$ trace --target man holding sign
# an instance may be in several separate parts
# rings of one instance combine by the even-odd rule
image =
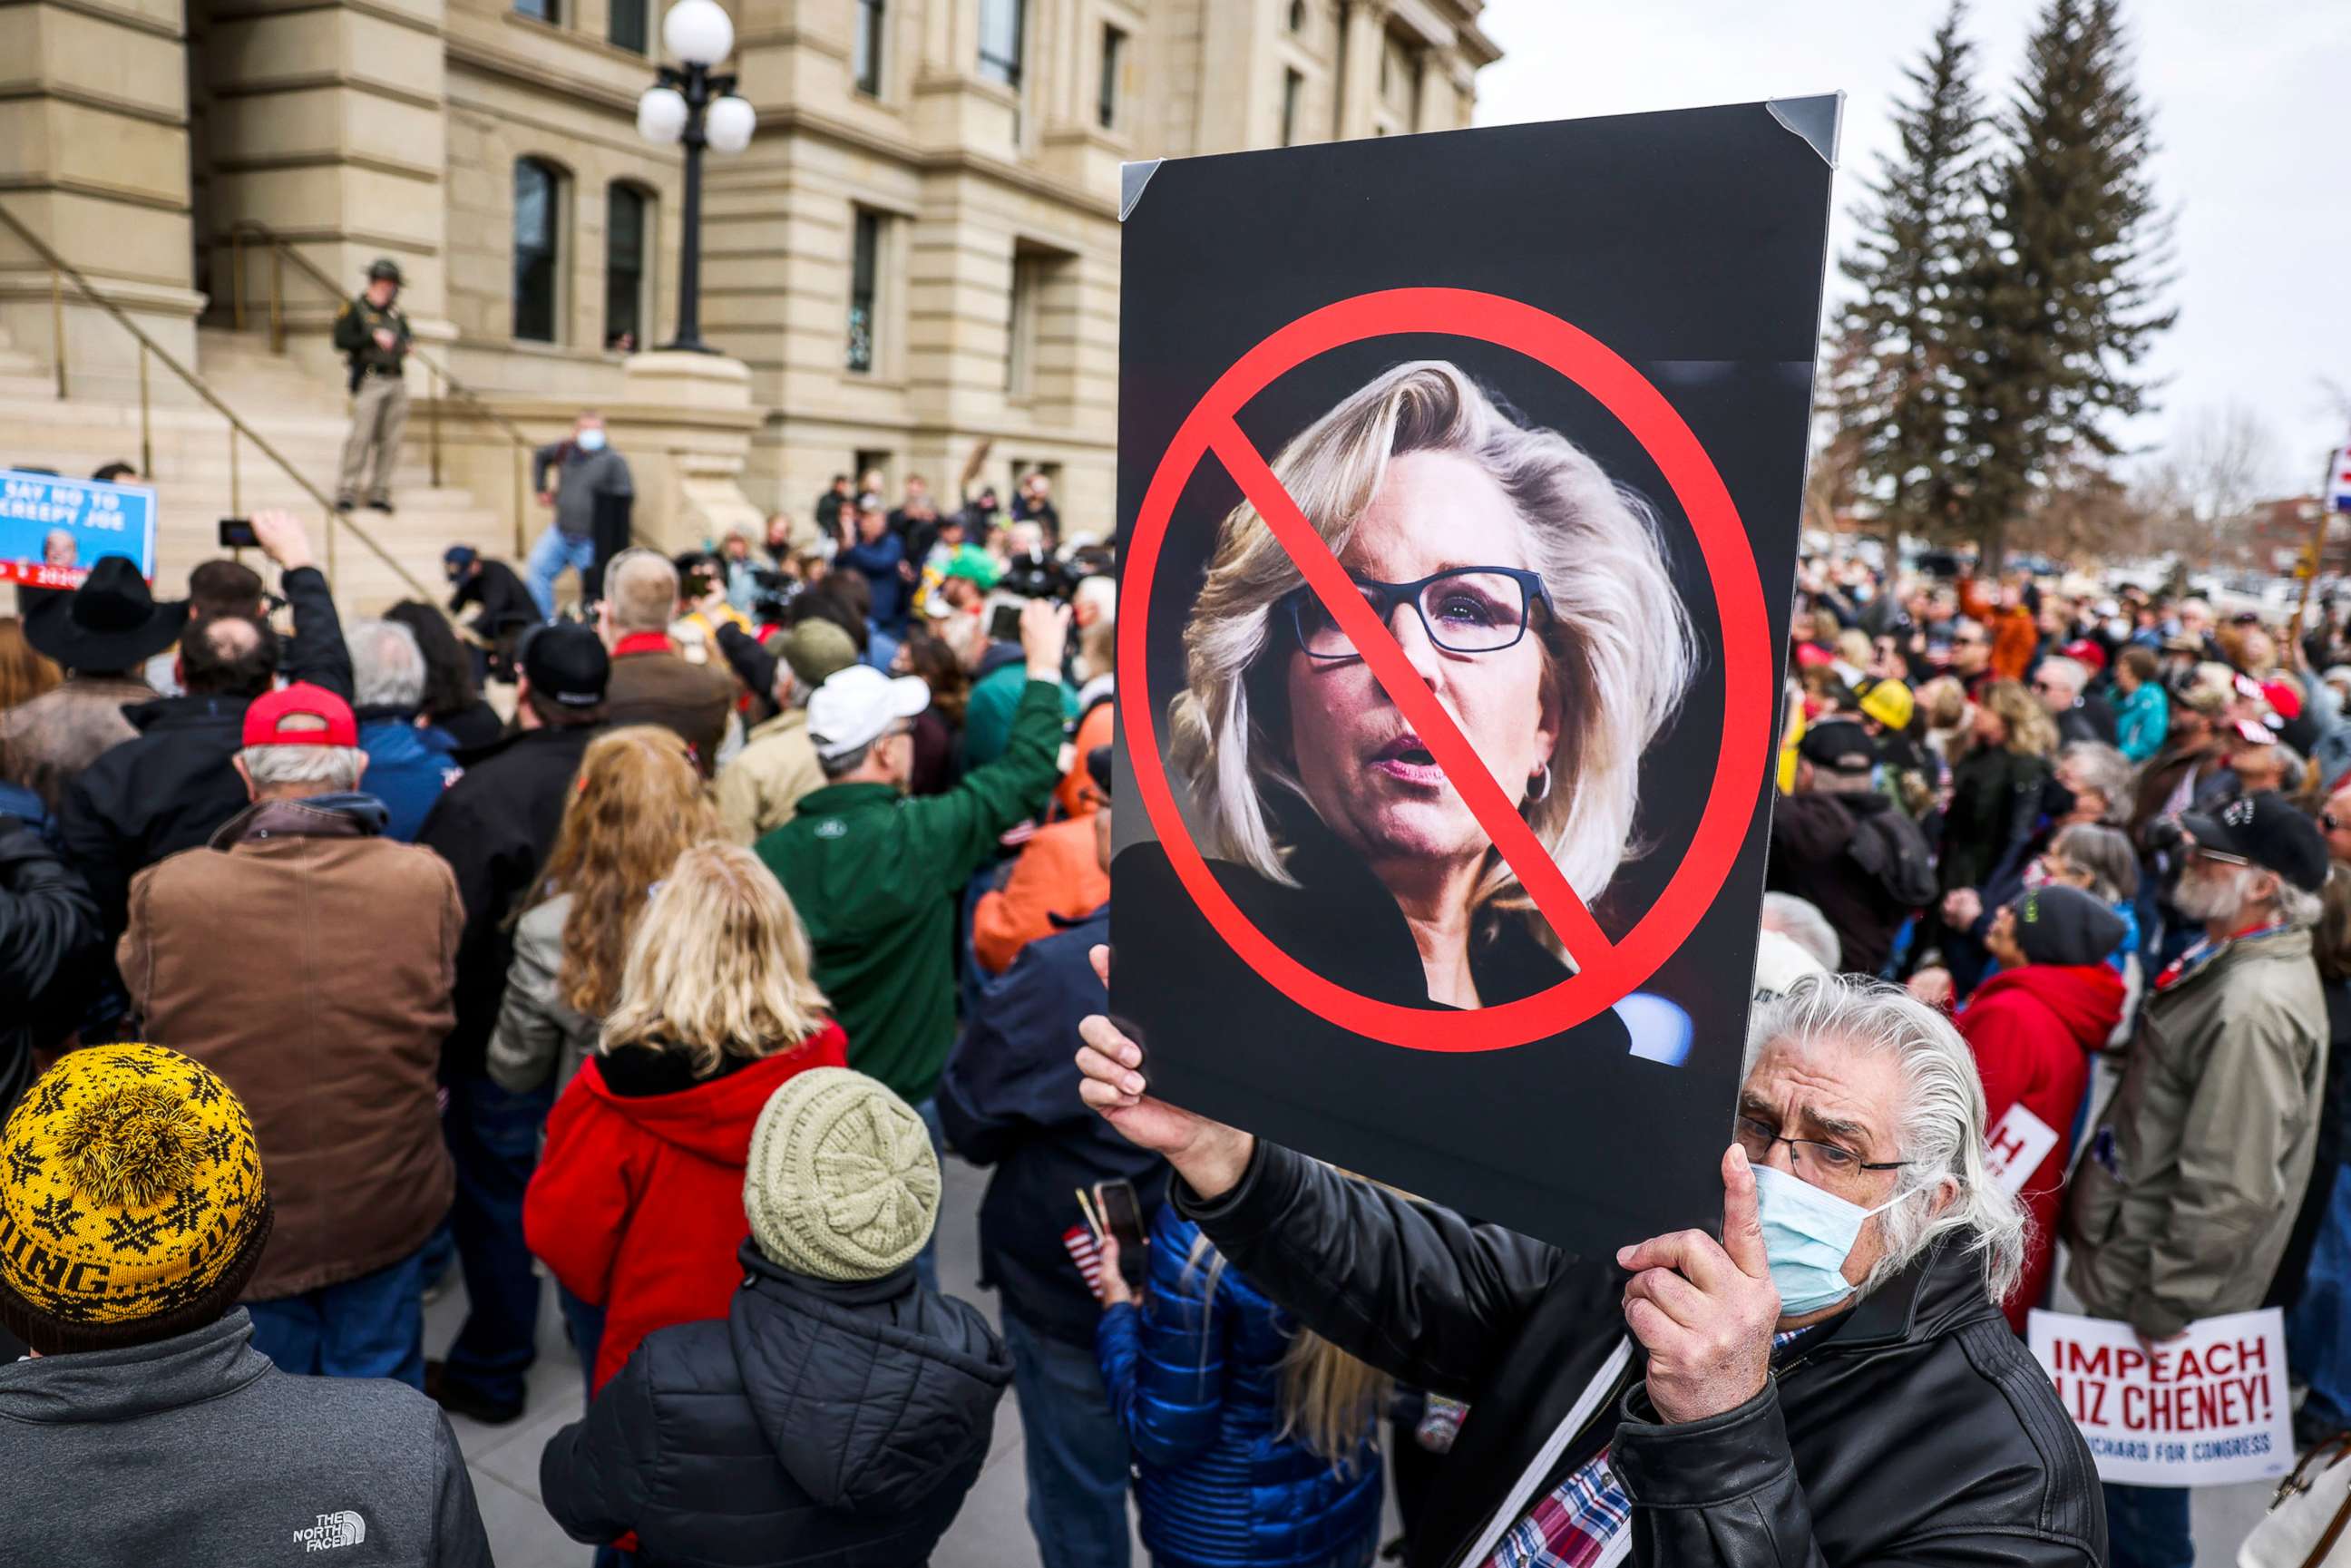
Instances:
[[[1180,1179],[1171,1194],[1228,1260],[1301,1323],[1383,1371],[1471,1407],[1412,1543],[1413,1564],[1832,1563],[2094,1564],[2105,1562],[2105,1534],[2087,1450],[1996,1305],[2019,1270],[2024,1218],[1986,1171],[1982,1092],[1965,1045],[1939,1015],[1888,987],[1823,976],[1756,1009],[1731,1145],[1722,1156],[1723,1237],[1688,1229],[1619,1249],[1614,1260],[1581,1257],[1341,1176],[1294,1153],[1150,1097],[1140,1048],[1103,1017],[1082,1025],[1081,1095],[1128,1138],[1167,1157]]]
[[[2203,922],[2205,937],[2155,980],[2120,1088],[2077,1171],[2067,1213],[2074,1253],[2066,1277],[2089,1316],[2126,1322],[2147,1345],[2168,1343],[2198,1321],[2261,1307],[2283,1252],[2314,1160],[2328,1038],[2327,1014],[2311,946],[2329,858],[2317,827],[2277,793],[2259,793],[2179,818],[2189,848],[2171,902],[2186,919]],[[2194,1561],[2186,1490],[2109,1486],[2117,1568],[2184,1568]]]

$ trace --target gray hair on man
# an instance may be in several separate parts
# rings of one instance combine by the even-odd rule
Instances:
[[[649,549],[632,547],[615,555],[608,565],[605,579],[605,606],[611,631],[622,635],[643,632],[665,631],[675,614],[680,580],[676,567],[666,558]]]
[[[2064,687],[2069,701],[2078,698],[2089,681],[2089,670],[2084,664],[2067,657],[2053,656],[2042,660],[2035,669],[2035,674],[2040,680]]]
[[[1776,931],[1792,940],[1831,974],[1841,969],[1842,944],[1840,936],[1817,905],[1799,896],[1780,892],[1765,893],[1761,911],[1761,925],[1764,930]]]
[[[2084,740],[2068,744],[2059,754],[2060,764],[2072,764],[2084,786],[2097,792],[2106,805],[2099,821],[2109,826],[2118,826],[2126,822],[2135,803],[2134,788],[2136,768],[2120,749],[2100,741]]]
[[[2314,929],[2325,913],[2322,895],[2295,886],[2276,873],[2253,864],[2214,867],[2200,883],[2191,884],[2184,878],[2173,894],[2174,906],[2189,920],[2200,924],[2241,925],[2264,904],[2275,907],[2275,923],[2292,932]],[[2256,892],[2256,885],[2264,878],[2273,889],[2266,895]]]
[[[2021,1278],[2029,1219],[2020,1205],[1996,1185],[1986,1165],[1985,1098],[1970,1049],[1945,1017],[1898,988],[1871,979],[1833,974],[1802,978],[1785,996],[1760,1002],[1751,1015],[1741,1074],[1750,1071],[1767,1046],[1780,1039],[1805,1045],[1835,1043],[1853,1051],[1892,1054],[1900,1065],[1907,1093],[1896,1121],[1899,1156],[1904,1160],[1891,1206],[1879,1216],[1885,1253],[1860,1286],[1864,1294],[1879,1287],[1947,1238],[1976,1254],[1991,1300],[2003,1301]]]
[[[324,786],[327,792],[356,790],[366,762],[366,752],[354,747],[278,744],[242,747],[235,755],[256,790],[277,788]],[[308,715],[287,715],[279,721],[279,733],[325,728],[323,722]]]
[[[353,666],[353,707],[414,710],[422,702],[428,672],[424,657],[414,632],[406,625],[384,620],[366,619],[350,623],[344,637]]]

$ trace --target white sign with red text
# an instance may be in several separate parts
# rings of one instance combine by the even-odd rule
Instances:
[[[2012,1104],[1988,1134],[1986,1157],[1987,1169],[2001,1190],[2011,1196],[2016,1196],[2060,1140],[2058,1132],[2019,1102]]]
[[[2228,1484],[2283,1476],[2294,1461],[2283,1314],[2273,1308],[2201,1320],[2170,1341],[2148,1345],[2126,1323],[2035,1310],[2030,1315],[2029,1343],[2087,1442],[2102,1480],[2123,1484],[2180,1487]]]

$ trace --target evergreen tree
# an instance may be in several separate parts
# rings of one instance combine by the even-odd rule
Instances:
[[[1983,188],[1990,232],[1961,268],[1973,309],[1955,337],[1965,389],[1969,469],[1958,492],[1964,533],[1980,545],[1984,570],[1997,570],[2010,521],[2036,508],[2072,464],[2112,458],[2118,450],[2105,422],[2149,409],[2152,383],[2137,369],[2154,338],[2172,323],[2174,312],[2158,308],[2169,231],[2145,171],[2153,144],[2150,121],[2133,82],[2119,0],[2045,0],[2011,103],[1998,122],[2003,147],[1991,162]]]
[[[1905,531],[1940,538],[1949,532],[1958,475],[1966,468],[1964,391],[1952,339],[1971,312],[1960,292],[1969,279],[1961,261],[1980,253],[1984,214],[1980,191],[1986,113],[1971,80],[1975,47],[1963,35],[1964,0],[1954,0],[1922,60],[1903,72],[1914,96],[1896,106],[1897,152],[1879,155],[1878,172],[1855,213],[1863,233],[1840,268],[1862,291],[1841,313],[1831,351],[1831,397],[1841,438],[1852,444],[1860,486],[1876,500],[1886,535]]]

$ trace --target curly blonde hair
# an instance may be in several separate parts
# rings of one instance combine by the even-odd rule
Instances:
[[[1641,756],[1672,719],[1698,661],[1687,613],[1670,576],[1657,523],[1643,499],[1614,483],[1591,457],[1559,433],[1518,423],[1468,374],[1447,361],[1419,361],[1395,366],[1354,392],[1286,444],[1271,468],[1333,553],[1341,556],[1395,456],[1422,452],[1451,453],[1479,464],[1513,501],[1556,614],[1530,622],[1544,654],[1546,692],[1563,718],[1552,762],[1559,784],[1521,810],[1583,902],[1594,902],[1633,852]],[[1199,811],[1211,852],[1281,884],[1295,885],[1270,817],[1276,791],[1305,796],[1286,758],[1288,717],[1280,666],[1279,602],[1303,580],[1253,505],[1245,499],[1222,520],[1204,585],[1185,632],[1186,687],[1169,707],[1170,758]],[[1533,910],[1505,861],[1494,854],[1473,896],[1472,909]],[[1535,919],[1538,936],[1557,950],[1547,923]]]
[[[725,836],[685,740],[665,727],[645,725],[625,727],[599,736],[586,747],[534,904],[571,894],[564,922],[558,991],[566,1005],[587,1018],[600,1017],[612,1007],[625,956],[652,886],[670,871],[682,851],[695,843]]]

